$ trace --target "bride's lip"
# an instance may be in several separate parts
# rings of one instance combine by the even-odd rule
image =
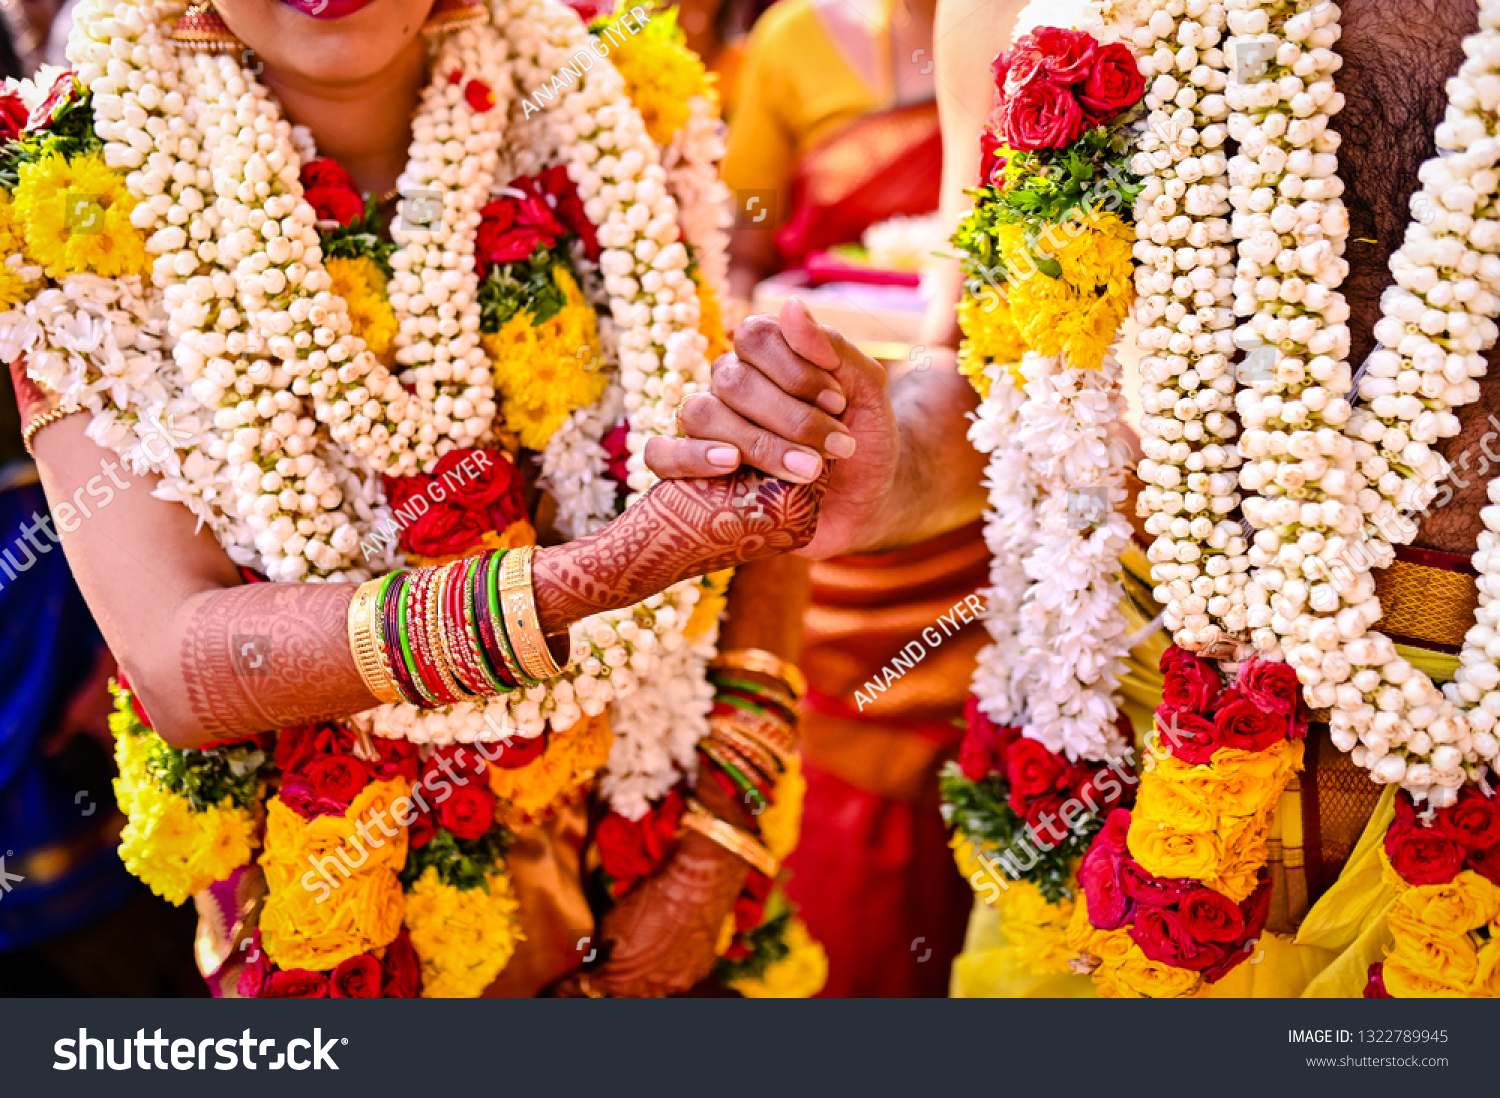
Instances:
[[[289,7],[313,18],[323,20],[335,20],[349,16],[369,6],[375,0],[279,0]]]

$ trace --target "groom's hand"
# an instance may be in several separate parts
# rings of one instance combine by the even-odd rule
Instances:
[[[865,547],[895,486],[901,442],[885,369],[829,327],[818,325],[795,297],[784,305],[778,317],[750,317],[735,332],[735,351],[714,363],[712,391],[692,397],[684,404],[679,419],[687,438],[652,438],[644,456],[657,475],[670,479],[723,476],[744,462],[768,474],[796,483],[810,483],[823,473],[825,460],[834,459],[815,537],[799,554],[821,559]]]

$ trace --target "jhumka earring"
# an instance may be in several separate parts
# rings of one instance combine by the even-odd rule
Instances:
[[[490,20],[489,6],[482,0],[437,0],[422,27],[422,34],[431,37],[464,27],[482,25]]]
[[[224,53],[245,50],[244,44],[227,25],[212,4],[205,1],[190,4],[184,13],[173,26],[169,35],[171,40],[188,49],[201,52]]]

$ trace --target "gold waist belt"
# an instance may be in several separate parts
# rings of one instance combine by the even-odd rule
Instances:
[[[1474,624],[1478,598],[1475,572],[1468,557],[1402,546],[1397,548],[1397,558],[1390,567],[1376,573],[1376,591],[1381,603],[1382,616],[1376,627],[1396,641],[1455,653],[1461,648],[1466,633]]]

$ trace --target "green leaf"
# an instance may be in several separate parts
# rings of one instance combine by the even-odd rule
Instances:
[[[479,286],[478,297],[481,310],[481,331],[487,333],[497,332],[521,310],[530,313],[533,325],[540,324],[557,315],[566,303],[566,299],[553,274],[554,264],[566,262],[565,253],[555,253],[539,246],[528,260],[493,266]]]

